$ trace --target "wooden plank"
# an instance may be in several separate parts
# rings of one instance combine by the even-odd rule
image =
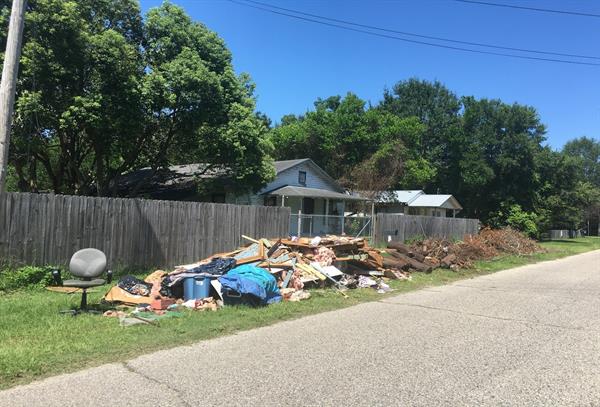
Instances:
[[[199,260],[220,251],[231,251],[239,246],[242,233],[258,238],[287,236],[289,232],[290,208],[273,208],[250,206],[187,202],[176,202],[113,198],[104,198],[15,193],[0,194],[0,257],[11,258],[20,263],[55,264],[67,264],[72,254],[83,247],[97,247],[106,253],[112,268],[121,265],[151,267],[158,266],[169,266]]]

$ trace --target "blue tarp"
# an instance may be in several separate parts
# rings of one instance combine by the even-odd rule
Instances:
[[[233,290],[240,294],[247,294],[255,296],[260,300],[262,304],[268,304],[280,302],[282,299],[276,280],[267,270],[249,264],[236,267],[223,276],[219,277],[219,281],[225,289]]]

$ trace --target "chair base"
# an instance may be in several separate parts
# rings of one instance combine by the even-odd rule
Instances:
[[[104,312],[93,309],[89,309],[87,303],[87,288],[81,287],[78,287],[82,289],[81,303],[78,309],[63,310],[59,314],[70,314],[74,317],[80,314],[101,314]]]

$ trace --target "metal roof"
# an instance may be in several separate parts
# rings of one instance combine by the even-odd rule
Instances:
[[[419,189],[411,190],[390,191],[390,193],[382,195],[381,202],[400,202],[406,204],[410,203],[416,198],[421,195],[425,193]]]
[[[368,199],[355,195],[350,195],[327,190],[322,189],[291,186],[285,186],[263,194],[264,195],[269,195],[301,197],[320,198],[334,199],[352,201],[368,201]]]
[[[451,195],[435,194],[431,195],[423,194],[416,197],[413,201],[408,204],[409,207],[430,207],[452,209],[462,209],[462,207],[456,199]]]

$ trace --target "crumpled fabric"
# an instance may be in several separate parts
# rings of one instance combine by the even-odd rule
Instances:
[[[280,302],[282,297],[278,287],[276,279],[267,270],[247,264],[235,268],[229,271],[226,275],[222,276],[218,279],[221,284],[223,289],[227,289],[232,290],[242,295],[247,294],[256,297],[262,305]]]
[[[212,259],[209,263],[198,266],[192,269],[186,271],[186,273],[200,273],[214,275],[223,275],[236,266],[236,259],[227,257],[219,258],[221,257],[217,257]]]
[[[201,275],[212,276],[218,276],[226,273],[236,266],[236,262],[235,258],[223,257],[224,258],[216,257],[209,262],[187,270],[177,270],[169,274],[163,281],[162,287],[166,291],[165,287],[171,287],[182,281],[184,279],[188,277],[193,277]]]
[[[378,285],[377,284],[377,282],[371,278],[363,275],[360,275],[358,281],[358,287],[362,288],[366,288],[370,287]]]
[[[153,285],[130,275],[128,275],[121,278],[118,283],[117,286],[122,289],[133,295],[149,296]]]
[[[378,293],[383,294],[392,291],[392,288],[381,279],[377,282],[377,287],[374,288],[376,288]]]

